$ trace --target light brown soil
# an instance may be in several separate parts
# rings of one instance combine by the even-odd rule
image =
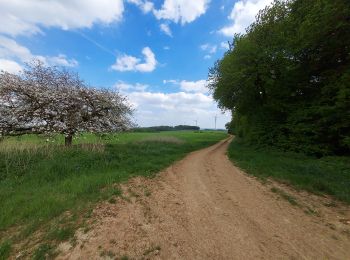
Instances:
[[[226,154],[230,138],[211,147],[192,153],[160,174],[154,179],[136,178],[123,186],[125,198],[117,198],[116,203],[104,202],[95,209],[91,221],[92,229],[86,233],[79,231],[76,235],[77,239],[74,247],[67,243],[59,246],[61,253],[57,259],[118,259],[125,255],[130,259],[350,259],[349,207],[338,205],[334,207],[325,206],[329,199],[294,191],[290,188],[274,183],[264,184],[242,172],[229,161]],[[277,194],[270,190],[272,186],[282,189],[296,198],[298,205],[294,206]]]

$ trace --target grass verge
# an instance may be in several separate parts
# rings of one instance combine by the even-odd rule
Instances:
[[[275,187],[273,187],[272,186],[271,191],[277,194],[281,197],[287,201],[292,205],[295,206],[299,205],[298,204],[297,200],[292,196],[284,191]]]
[[[11,248],[11,242],[8,240],[3,241],[0,245],[0,260],[3,260],[8,258],[10,254]]]
[[[233,162],[248,173],[263,179],[271,178],[284,183],[290,184],[299,189],[303,189],[318,194],[324,194],[331,195],[339,200],[350,203],[350,158],[333,156],[320,158],[311,157],[301,154],[287,152],[266,148],[258,148],[247,145],[238,139],[234,139],[229,148],[228,155]]]

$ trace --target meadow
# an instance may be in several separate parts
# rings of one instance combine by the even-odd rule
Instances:
[[[224,132],[196,131],[172,131],[170,132],[148,133],[127,133],[102,135],[84,134],[74,140],[72,147],[64,147],[64,136],[55,136],[51,138],[33,135],[6,138],[0,142],[0,234],[2,246],[0,251],[11,243],[18,241],[29,236],[39,229],[44,227],[52,233],[54,239],[62,240],[72,236],[73,229],[58,229],[52,231],[52,226],[46,224],[68,211],[71,219],[77,218],[98,201],[105,200],[121,193],[116,184],[123,182],[134,176],[140,176],[151,177],[177,160],[181,159],[189,152],[212,145],[228,135]],[[4,235],[10,229],[16,230],[16,237]]]
[[[246,144],[237,137],[230,145],[228,153],[231,160],[238,166],[247,172],[262,179],[272,178],[280,182],[288,184],[298,189],[302,189],[320,195],[330,195],[339,200],[350,204],[350,159],[346,156],[326,156],[319,158],[305,155],[301,153],[288,152],[268,147],[256,147]]]

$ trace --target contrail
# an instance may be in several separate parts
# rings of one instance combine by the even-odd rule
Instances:
[[[82,33],[78,31],[75,32],[77,33],[85,39],[90,42],[103,51],[112,55],[116,58],[117,58],[117,55],[112,51],[99,43]]]

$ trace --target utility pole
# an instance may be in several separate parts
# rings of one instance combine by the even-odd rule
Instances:
[[[216,129],[217,119],[217,115],[215,115],[214,119],[215,117],[215,131]]]
[[[196,124],[196,128],[198,126],[197,121],[198,123],[198,120],[194,120]]]

